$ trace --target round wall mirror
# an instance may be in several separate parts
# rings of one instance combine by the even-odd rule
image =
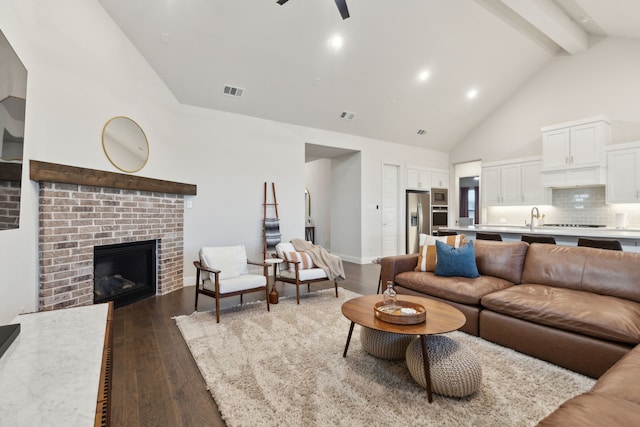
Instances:
[[[111,163],[117,168],[125,172],[135,172],[140,170],[147,162],[149,155],[149,148],[148,141],[145,134],[139,125],[130,118],[122,116],[116,116],[107,121],[103,129],[102,138],[102,144],[106,155]]]

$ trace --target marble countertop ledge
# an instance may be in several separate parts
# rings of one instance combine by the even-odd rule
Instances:
[[[591,237],[602,238],[629,239],[640,239],[640,229],[619,229],[611,227],[600,227],[596,228],[588,227],[569,227],[547,226],[541,226],[535,227],[532,231],[528,226],[520,225],[507,225],[503,224],[497,225],[480,225],[465,227],[449,227],[446,229],[461,233],[468,232],[476,232],[481,231],[494,232],[506,234],[539,234],[559,236]]]
[[[21,324],[21,332],[0,360],[0,427],[7,426],[94,426],[108,311],[108,303],[88,306],[19,315],[10,324]]]

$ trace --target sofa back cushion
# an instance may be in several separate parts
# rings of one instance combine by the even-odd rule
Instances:
[[[584,270],[582,282],[583,289],[603,295],[613,296],[637,302],[640,302],[640,253],[615,251],[601,249],[587,248],[580,248],[588,252],[588,258]]]
[[[522,280],[523,283],[543,284],[551,286],[573,289],[622,298],[635,301],[640,303],[640,253],[614,251],[584,247],[538,244],[532,244],[529,248],[525,263]]]
[[[420,245],[418,262],[415,268],[415,271],[421,271],[434,272],[437,264],[437,259],[436,240],[445,243],[451,247],[458,248],[463,244],[465,238],[465,234],[436,237],[424,234],[420,234],[419,239]]]
[[[521,283],[523,268],[529,245],[525,242],[518,241],[510,242],[504,242],[484,240],[474,240],[474,246],[478,271],[481,275],[485,275],[497,277],[511,282],[517,284]]]
[[[558,245],[542,244],[532,243],[529,248],[523,271],[522,283],[543,284],[558,287],[580,290],[584,266],[588,255],[582,251],[576,251],[576,247]]]

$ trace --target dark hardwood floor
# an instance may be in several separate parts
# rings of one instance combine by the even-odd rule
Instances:
[[[113,371],[111,405],[111,421],[113,426],[225,426],[215,403],[208,391],[196,365],[172,317],[177,315],[190,314],[194,311],[194,287],[186,287],[166,295],[152,297],[115,310],[113,322]],[[373,294],[377,290],[380,266],[373,264],[360,265],[344,262],[347,279],[339,284],[342,288],[362,294]],[[278,283],[277,288],[281,295],[295,296],[295,286]],[[200,295],[199,310],[213,310],[214,300]],[[312,285],[311,290],[333,288],[332,281]],[[223,307],[238,304],[239,296],[224,299]],[[306,287],[301,287],[301,292],[306,292]],[[255,299],[265,296],[255,294]]]

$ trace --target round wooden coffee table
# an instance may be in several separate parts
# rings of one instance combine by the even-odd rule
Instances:
[[[420,335],[421,341],[425,374],[427,385],[428,402],[432,402],[432,396],[431,381],[426,336],[433,334],[439,334],[457,330],[465,324],[466,318],[461,311],[445,303],[422,297],[407,295],[398,295],[398,299],[412,302],[422,305],[426,310],[426,321],[418,324],[410,325],[402,325],[385,322],[375,317],[374,310],[374,304],[383,300],[382,295],[368,295],[349,300],[343,304],[341,310],[344,316],[351,321],[350,327],[343,355],[346,357],[355,323],[379,331],[409,335]]]

